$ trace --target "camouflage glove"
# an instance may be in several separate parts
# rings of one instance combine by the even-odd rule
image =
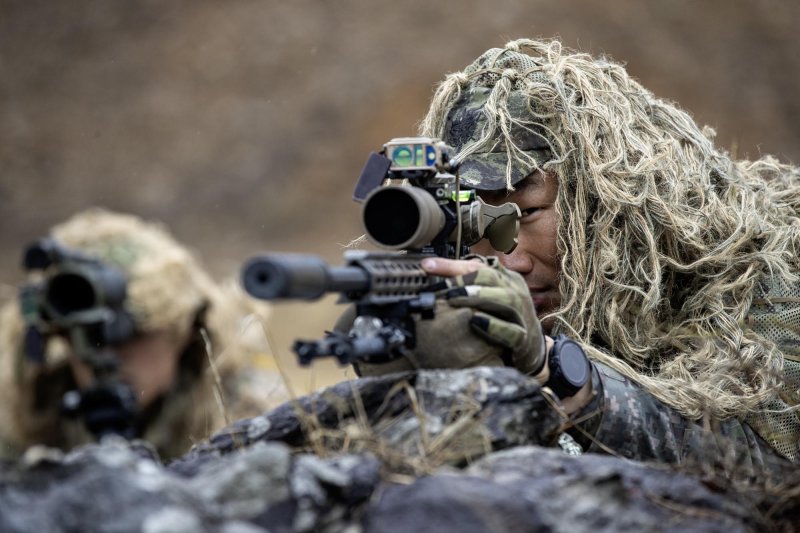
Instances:
[[[488,266],[470,274],[449,279],[447,288],[440,290],[435,319],[416,322],[417,344],[410,356],[382,364],[359,364],[357,370],[362,375],[377,375],[420,368],[464,368],[478,366],[512,366],[527,374],[536,374],[543,368],[545,360],[545,340],[527,286],[520,275],[504,268],[493,258],[488,258]],[[337,330],[346,331],[350,328],[344,324],[337,324]],[[350,310],[350,325],[353,318]]]
[[[448,284],[452,287],[444,293],[449,306],[461,309],[468,308],[474,312],[470,320],[470,326],[475,333],[489,343],[503,348],[506,365],[514,367],[526,374],[537,375],[543,368],[546,361],[546,351],[545,336],[535,311],[528,287],[521,275],[503,267],[495,257],[484,258],[489,268],[482,268],[471,273],[449,279]]]
[[[504,364],[502,357],[503,348],[488,342],[477,336],[470,329],[470,321],[473,315],[472,310],[465,308],[460,309],[452,307],[444,300],[437,300],[436,305],[435,320],[419,320],[415,323],[417,347],[406,356],[381,364],[360,363],[354,364],[357,374],[364,376],[373,376],[418,369],[449,368],[466,368],[478,366],[500,366]],[[350,306],[339,319],[334,329],[338,331],[347,332],[352,326],[355,315],[354,307]]]

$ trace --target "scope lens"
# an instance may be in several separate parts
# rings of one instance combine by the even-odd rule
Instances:
[[[423,145],[417,145],[414,147],[415,151],[415,157],[414,159],[417,165],[421,165],[426,161],[425,150],[426,147]]]
[[[392,159],[395,165],[399,167],[407,167],[412,165],[414,161],[414,155],[411,149],[407,146],[401,146],[395,148],[392,153]]]
[[[387,188],[376,191],[364,206],[363,219],[365,230],[376,243],[387,247],[400,246],[410,240],[416,233],[420,224],[420,214],[419,207],[410,194],[401,188]]]
[[[426,164],[430,166],[434,165],[436,162],[436,151],[434,147],[429,145],[427,146],[426,147]]]
[[[72,273],[62,273],[54,276],[49,283],[46,292],[46,300],[51,305],[52,309],[61,315],[66,315],[75,312],[92,308],[95,305],[96,297],[94,289],[89,280],[83,276]]]

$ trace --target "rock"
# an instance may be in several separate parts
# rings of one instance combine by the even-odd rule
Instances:
[[[367,531],[380,532],[396,531],[398,522],[407,530],[477,532],[508,531],[723,531],[727,532],[748,531],[757,525],[750,512],[738,502],[714,492],[692,477],[612,457],[592,455],[573,457],[559,451],[534,447],[522,447],[494,453],[460,473],[422,478],[407,486],[387,488],[380,499],[367,513],[364,524]]]
[[[338,531],[356,532],[517,531],[715,531],[790,530],[800,517],[796,486],[775,489],[763,484],[738,485],[685,472],[663,465],[647,465],[614,457],[588,454],[576,457],[542,445],[555,443],[559,423],[535,382],[508,368],[426,371],[346,382],[251,419],[239,421],[166,467],[146,445],[113,438],[63,454],[36,449],[17,462],[0,465],[0,531],[142,531],[146,533],[211,531],[228,533]]]
[[[260,441],[281,441],[291,446],[346,451],[372,450],[376,447],[390,448],[407,463],[419,460],[426,464],[461,464],[494,450],[526,444],[553,445],[558,437],[560,420],[540,391],[538,383],[513,369],[484,367],[461,370],[431,370],[367,378],[341,383],[323,391],[283,405],[259,417],[239,421],[193,448],[191,452],[170,466],[175,472],[190,474],[201,464],[211,458]]]

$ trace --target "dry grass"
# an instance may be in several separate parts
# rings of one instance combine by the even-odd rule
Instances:
[[[305,437],[305,444],[299,449],[323,457],[352,453],[370,453],[380,460],[387,478],[397,482],[410,482],[419,476],[432,473],[444,466],[457,466],[492,452],[491,436],[483,423],[485,412],[477,401],[462,397],[455,399],[444,421],[440,421],[426,411],[424,403],[407,380],[401,380],[390,389],[381,405],[370,417],[365,407],[360,393],[353,383],[351,405],[344,405],[344,400],[339,398],[340,423],[335,427],[328,427],[320,421],[313,407],[307,410],[295,401],[296,413]],[[398,401],[408,406],[400,414],[386,416],[388,406]]]

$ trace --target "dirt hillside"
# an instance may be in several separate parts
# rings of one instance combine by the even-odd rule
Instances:
[[[72,213],[93,204],[164,220],[179,238],[195,249],[218,278],[233,276],[244,258],[260,250],[310,251],[337,262],[341,244],[359,233],[357,211],[348,198],[366,155],[390,137],[412,134],[436,82],[445,72],[461,69],[483,50],[520,36],[560,37],[567,45],[615,57],[657,95],[678,101],[700,121],[716,128],[722,145],[752,158],[766,152],[800,162],[800,36],[796,30],[800,3],[772,0],[647,2],[627,0],[557,2],[540,0],[364,1],[145,0],[0,1],[0,286],[7,295],[21,278],[18,265],[20,247]],[[336,315],[330,300],[318,305],[294,305],[278,307],[272,327],[278,358],[289,364],[288,344],[296,336],[317,337]],[[339,379],[342,374],[327,367],[316,375],[295,372],[300,390]]]

